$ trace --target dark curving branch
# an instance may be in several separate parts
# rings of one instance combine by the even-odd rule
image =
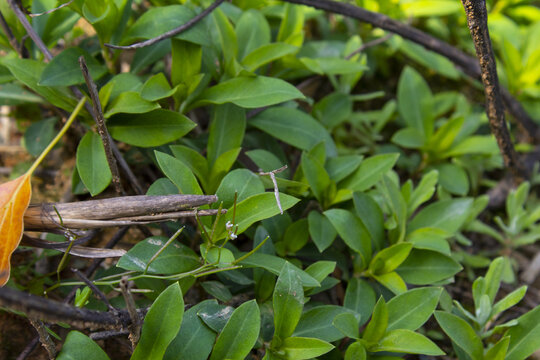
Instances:
[[[109,48],[127,50],[132,49],[136,49],[146,47],[157,43],[165,39],[167,39],[177,35],[189,29],[194,26],[221,4],[225,0],[217,0],[199,14],[184,24],[176,28],[156,37],[151,39],[126,46],[122,46],[110,44],[103,44]]]
[[[13,33],[10,28],[5,19],[1,11],[0,12],[0,26],[7,37],[10,44],[13,48],[19,55],[22,59],[28,57],[28,54],[25,47],[24,46],[24,41],[23,41],[19,44]]]
[[[468,24],[475,47],[481,71],[481,79],[484,86],[486,101],[486,110],[491,130],[497,141],[500,150],[502,154],[505,166],[510,169],[516,178],[523,178],[526,174],[525,170],[517,155],[512,142],[505,118],[504,110],[504,106],[501,95],[495,60],[491,44],[487,22],[487,12],[485,0],[461,0],[465,9]]]
[[[428,49],[446,57],[450,60],[467,75],[476,79],[481,79],[481,70],[477,60],[458,49],[432,36],[380,13],[372,12],[351,4],[329,0],[282,0],[285,2],[304,5],[353,18],[399,35],[406,39],[410,40],[423,46]],[[540,130],[538,126],[531,118],[519,102],[507,91],[503,88],[502,95],[508,110],[512,115],[529,133],[534,138],[538,141],[540,137]]]

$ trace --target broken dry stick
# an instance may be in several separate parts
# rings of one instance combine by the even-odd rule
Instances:
[[[182,217],[195,216],[194,208],[216,202],[218,197],[214,195],[180,195],[148,196],[138,195],[69,203],[47,203],[36,205],[30,205],[24,216],[25,230],[46,230],[62,228],[77,229],[87,229],[111,226],[123,226],[143,224],[164,221],[175,220]],[[201,216],[210,215],[215,215],[217,210],[198,210],[197,214]]]

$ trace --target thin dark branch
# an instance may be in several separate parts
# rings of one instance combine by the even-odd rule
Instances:
[[[93,106],[93,111],[94,119],[97,125],[97,129],[103,143],[108,164],[112,174],[112,180],[115,190],[119,194],[124,195],[125,191],[123,190],[116,160],[111,147],[112,139],[106,127],[102,109],[96,85],[89,73],[87,65],[83,56],[79,56],[79,64],[87,86]]]
[[[128,329],[130,333],[129,338],[132,344],[132,348],[134,349],[138,342],[140,337],[141,325],[140,318],[137,313],[136,308],[135,302],[132,294],[131,289],[133,282],[129,281],[128,280],[127,276],[123,276],[119,284],[126,304],[126,307],[131,318],[132,322]]]
[[[25,14],[22,10],[18,5],[15,0],[6,0],[18,19],[21,23],[25,29],[27,33],[34,42],[41,52],[43,53],[46,60],[49,61],[53,58],[52,54],[39,36],[35,31],[27,19]]]
[[[379,45],[385,42],[391,38],[394,34],[393,33],[389,33],[382,37],[373,40],[364,44],[363,44],[357,49],[346,56],[345,59],[349,60],[351,58],[355,55],[360,53],[364,51],[369,48]]]
[[[62,8],[70,5],[74,0],[71,0],[67,2],[62,4],[55,8],[48,10],[44,12],[38,13],[33,13],[27,14],[31,17],[38,17],[43,15],[50,14]]]
[[[55,359],[56,355],[56,347],[49,334],[45,328],[45,326],[41,320],[37,319],[29,318],[29,320],[32,325],[38,333],[40,341],[42,345],[46,350],[51,360]]]
[[[72,268],[72,270],[78,278],[82,280],[102,301],[106,304],[109,310],[113,312],[117,311],[110,303],[105,294],[90,281],[83,273],[76,269]]]
[[[25,360],[33,351],[37,346],[39,342],[39,336],[36,336],[25,348],[19,355],[16,359],[17,360]]]
[[[28,55],[26,49],[23,45],[23,41],[20,45],[12,32],[3,15],[0,10],[0,26],[4,32],[7,37],[10,44],[13,48],[18,53],[21,58],[25,58],[29,56]]]
[[[505,118],[503,100],[502,102],[494,54],[492,48],[488,29],[487,18],[487,12],[485,0],[461,0],[465,9],[468,24],[475,47],[482,75],[481,77],[484,87],[486,102],[486,110],[491,130],[496,139],[503,157],[505,166],[511,170],[516,178],[521,178],[525,176],[525,171],[523,166],[519,160],[511,139]]]
[[[92,229],[88,234],[78,239],[72,241],[58,242],[51,242],[33,238],[23,233],[23,237],[21,241],[21,245],[28,246],[33,246],[41,248],[50,249],[66,249],[70,244],[77,245],[85,244],[92,239],[97,235],[98,231]]]
[[[143,189],[140,183],[129,166],[116,145],[116,143],[112,142],[112,150],[118,162],[118,164],[124,173],[130,184],[137,195],[143,195],[144,193]]]
[[[89,337],[93,340],[95,341],[100,340],[111,338],[113,337],[124,336],[129,334],[129,331],[125,330],[120,330],[122,331],[103,331],[91,333]]]
[[[154,38],[127,46],[122,46],[110,44],[106,44],[104,45],[110,48],[127,50],[130,49],[136,49],[146,47],[157,43],[165,39],[167,39],[177,35],[189,29],[195,25],[199,22],[221,4],[225,0],[217,0],[199,14],[184,24],[176,28]]]
[[[131,324],[131,319],[127,311],[118,311],[117,315],[111,313],[92,310],[82,308],[78,308],[59,302],[27,293],[8,287],[4,287],[0,289],[0,306],[16,311],[24,312],[27,316],[41,319],[50,322],[64,322],[79,328],[86,329],[102,328],[115,329],[122,329]],[[140,317],[146,315],[147,309],[137,309],[137,312]]]
[[[410,40],[423,46],[428,49],[446,57],[462,70],[466,74],[475,79],[481,79],[481,70],[479,65],[477,59],[446,43],[432,36],[380,13],[372,12],[351,4],[329,0],[284,0],[285,2],[304,5],[353,18],[399,35],[406,39]],[[537,140],[540,136],[540,129],[523,108],[521,104],[506,91],[501,91],[508,110],[519,123]]]

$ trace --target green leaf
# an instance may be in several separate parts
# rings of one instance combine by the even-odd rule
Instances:
[[[127,35],[123,41],[126,42],[138,39],[150,39],[161,35],[189,21],[196,16],[195,12],[188,7],[183,5],[170,5],[168,6],[152,7],[147,11],[131,26]],[[202,45],[210,45],[211,41],[205,26],[205,22],[199,22],[199,23],[178,35],[174,37]]]
[[[114,115],[119,113],[136,114],[146,113],[160,108],[159,104],[145,100],[138,92],[129,91],[127,92],[123,92],[107,105],[107,109],[104,115],[105,118],[109,118]],[[144,124],[148,127],[150,127],[153,125],[148,123]],[[139,134],[140,137],[143,134]]]
[[[448,58],[427,49],[422,46],[407,40],[401,42],[400,50],[407,56],[417,62],[433,70],[442,75],[454,80],[459,79],[460,73],[454,65]],[[423,1],[415,2],[414,5],[423,3]],[[442,1],[448,5],[449,1]],[[413,5],[409,3],[403,5],[407,6],[408,5]],[[451,4],[454,6],[457,4]]]
[[[55,125],[59,120],[56,118],[49,118],[33,123],[25,132],[23,137],[24,139],[24,145],[27,150],[30,154],[34,156],[38,156],[47,146],[55,136]]]
[[[371,315],[376,302],[376,293],[366,280],[355,278],[351,278],[348,283],[344,299],[344,307],[354,311],[360,315],[361,321],[360,325],[365,324]]]
[[[9,83],[0,85],[0,105],[6,105],[10,106],[22,104],[33,103],[40,103],[44,102],[42,98],[28,91],[21,86],[16,84]]]
[[[412,244],[408,243],[401,243],[392,245],[382,250],[375,255],[372,259],[369,265],[369,269],[372,274],[376,275],[380,275],[392,272],[407,258],[412,248]]]
[[[85,81],[78,62],[79,57],[83,56],[87,64],[90,75],[92,79],[97,80],[107,72],[107,68],[102,65],[83,49],[79,47],[69,47],[54,57],[46,66],[41,74],[39,85],[44,86],[68,86],[83,83]]]
[[[168,148],[170,148],[173,154],[177,159],[182,161],[197,177],[203,184],[208,180],[208,165],[206,159],[197,151],[189,147],[182,145],[172,145]]]
[[[444,0],[422,0],[412,3],[408,3],[404,4],[403,8],[407,16],[415,17],[428,16],[443,16],[453,14],[459,12],[461,7],[456,3],[452,1]]]
[[[369,68],[365,65],[357,62],[335,57],[311,58],[306,57],[302,57],[298,60],[303,64],[311,71],[317,74],[322,75],[337,75],[352,74],[360,72]]]
[[[420,182],[415,189],[414,189],[407,202],[408,207],[407,212],[408,214],[412,214],[419,206],[431,198],[435,191],[435,187],[437,183],[438,179],[438,173],[436,170],[432,170],[423,176]]]
[[[385,246],[384,219],[383,213],[379,206],[371,196],[361,192],[355,192],[353,195],[353,199],[356,212],[357,215],[364,225],[372,240],[376,250],[379,250]]]
[[[428,85],[419,73],[412,68],[407,66],[403,71],[400,77],[398,85],[398,108],[399,112],[409,127],[411,127],[419,131],[425,139],[429,138],[433,132],[433,120],[432,115],[433,97]]]
[[[251,196],[265,192],[264,186],[260,179],[257,175],[246,169],[235,169],[226,175],[221,182],[221,183],[216,192],[216,193],[220,202],[223,202],[223,208],[229,208],[233,205],[235,193],[237,193],[237,203],[241,202]]]
[[[148,147],[159,146],[178,139],[186,134],[197,125],[180,113],[162,109],[158,109],[142,114],[118,114],[108,120],[107,125],[112,137],[118,140],[135,146]]]
[[[241,148],[236,148],[229,150],[219,156],[214,163],[210,171],[210,177],[209,183],[207,187],[207,192],[211,193],[215,192],[221,181],[223,177],[227,174],[230,169],[234,164],[240,152]]]
[[[388,312],[387,305],[383,297],[381,296],[375,305],[371,319],[367,325],[361,338],[369,343],[378,343],[383,337],[385,335],[388,323]]]
[[[209,294],[219,300],[223,302],[227,302],[232,299],[232,295],[228,288],[225,285],[218,281],[205,281],[200,283],[203,289]]]
[[[301,159],[301,165],[303,173],[307,180],[314,195],[319,202],[324,206],[327,202],[328,190],[331,185],[331,181],[329,176],[322,164],[321,164],[311,156],[307,153],[303,153]]]
[[[84,358],[99,360],[108,360],[109,358],[105,352],[91,339],[87,336],[78,331],[70,331],[67,336],[60,353],[57,358],[57,360],[76,360]]]
[[[155,182],[151,184],[146,193],[146,195],[150,196],[165,195],[179,194],[178,188],[167,178],[158,178]]]
[[[455,345],[469,356],[471,360],[479,360],[483,359],[483,346],[481,340],[470,325],[463,319],[453,314],[440,311],[435,311],[435,318],[443,330],[450,338]]]
[[[328,219],[328,218],[322,215],[317,211],[314,210],[309,213],[308,218],[308,224],[309,234],[320,252],[322,252],[326,249],[332,244],[335,239],[337,232],[332,224]]]
[[[326,153],[328,157],[337,156],[337,151],[335,145],[327,130],[311,116],[300,110],[294,108],[284,107],[276,107],[267,109],[250,119],[250,125],[255,127],[282,141],[302,150],[310,151],[316,145],[322,141],[325,142]]]
[[[211,329],[217,333],[222,331],[235,309],[230,306],[220,305],[214,300],[204,307],[200,309],[197,313],[198,317]]]
[[[388,324],[387,331],[398,329],[406,329],[414,331],[423,325],[429,318],[436,309],[443,288],[431,287],[424,288],[418,288],[410,290],[391,299],[388,303]]]
[[[201,310],[210,304],[215,303],[215,300],[205,300],[195,305],[185,312],[180,329],[176,336],[172,341],[166,351],[163,360],[174,360],[178,359],[189,360],[206,360],[211,352],[216,337],[216,333],[206,326],[197,314]]]
[[[470,154],[478,154],[493,155],[498,154],[499,151],[495,139],[492,135],[484,136],[479,135],[477,136],[470,136],[465,139],[449,149],[446,153],[438,155],[442,158],[453,157],[465,155]]]
[[[346,353],[345,354],[345,360],[366,360],[366,350],[364,346],[361,342],[355,342],[350,345],[347,349]]]
[[[321,260],[314,263],[308,266],[305,270],[308,274],[315,278],[317,281],[321,282],[334,271],[336,266],[336,262],[330,261]]]
[[[171,78],[172,84],[177,86],[181,84],[188,87],[190,89],[194,86],[195,80],[201,71],[202,57],[202,48],[200,45],[192,43],[191,42],[178,39],[172,39],[172,55]],[[190,90],[188,90],[185,95],[191,94]]]
[[[254,345],[259,335],[260,323],[260,311],[254,299],[241,305],[234,311],[229,320],[219,335],[209,360],[219,360],[223,359],[238,360],[243,360],[248,354]]]
[[[359,339],[359,325],[357,317],[351,313],[343,313],[336,316],[333,321],[332,325],[339,330],[347,337],[354,339]]]
[[[281,339],[285,339],[291,336],[295,329],[301,316],[304,302],[304,294],[300,277],[289,262],[286,262],[278,278],[273,295],[274,325],[275,330],[273,334]]]
[[[363,160],[358,169],[354,173],[349,176],[340,184],[340,188],[345,188],[354,191],[364,191],[368,189],[380,180],[382,176],[392,168],[400,155],[396,153],[376,155]]]
[[[174,242],[165,248],[161,253],[148,267],[148,273],[155,274],[174,274],[186,272],[194,269],[200,264],[199,257],[188,247],[178,242]],[[164,246],[168,239],[162,236],[152,236],[138,243],[134,246],[124,255],[119,260],[117,266],[127,270],[140,271],[144,271],[151,258]]]
[[[439,173],[439,182],[442,187],[446,190],[452,194],[463,196],[467,195],[469,191],[469,179],[466,172],[462,167],[452,163],[446,163],[433,166]]]
[[[360,254],[362,261],[362,266],[367,267],[371,258],[371,240],[360,219],[351,212],[343,209],[332,209],[324,212],[324,214],[330,221],[344,242],[353,250]]]
[[[102,192],[110,183],[112,179],[112,175],[107,160],[104,147],[100,137],[96,134],[92,132],[87,132],[80,142],[77,149],[76,158],[77,168],[79,175],[85,186],[88,189],[92,196],[94,196]]]
[[[411,127],[407,127],[399,130],[392,136],[391,141],[392,142],[404,148],[411,149],[420,149],[424,146],[426,141],[423,134],[420,130]]]
[[[238,51],[238,42],[232,25],[226,15],[219,8],[212,12],[212,16],[213,21],[216,30],[214,34],[216,38],[219,42],[224,59],[225,67],[229,68],[236,59]]]
[[[203,193],[196,178],[188,167],[181,161],[170,155],[157,151],[155,151],[156,160],[163,172],[178,188],[181,194],[187,194],[202,195]]]
[[[404,281],[399,274],[394,271],[386,273],[377,275],[377,274],[373,275],[373,278],[381,284],[397,295],[401,294],[407,291],[407,287]]]
[[[507,353],[505,359],[508,360],[522,360],[527,358],[537,350],[540,348],[540,306],[538,306],[521,316],[517,320],[517,325],[510,328],[505,335],[510,337],[510,341]]]
[[[300,250],[305,246],[308,241],[309,236],[307,219],[303,218],[299,220],[294,222],[288,226],[284,234],[282,242],[277,243],[284,245],[284,251],[288,253],[295,253]]]
[[[506,356],[508,350],[510,338],[509,336],[506,336],[501,339],[486,352],[483,359],[498,360],[503,360],[507,357]]]
[[[209,133],[207,155],[209,167],[212,167],[219,156],[226,152],[241,146],[244,136],[246,125],[246,118],[244,109],[231,104],[225,104],[227,105],[215,106],[213,110],[209,129]]]
[[[362,161],[363,157],[358,155],[347,155],[343,156],[332,157],[327,160],[325,166],[328,173],[330,177],[333,181],[338,182],[342,180],[356,170]]]
[[[174,338],[180,329],[184,312],[184,304],[182,292],[178,283],[179,282],[175,282],[159,295],[152,305],[145,318],[142,329],[140,340],[131,358],[132,360],[145,359],[162,359],[167,348]]]
[[[284,340],[280,349],[280,350],[285,352],[285,358],[291,360],[296,360],[311,359],[319,356],[331,351],[334,347],[333,345],[325,341],[316,338],[296,337],[289,337]]]
[[[280,275],[282,269],[286,262],[286,260],[282,258],[275,256],[256,252],[240,262],[238,263],[241,265],[260,268],[267,270],[276,275]],[[294,266],[292,267],[298,274],[301,280],[304,287],[319,287],[320,283],[315,279],[304,271]]]
[[[352,314],[352,311],[342,307],[331,305],[325,305],[312,308],[304,312],[297,326],[293,335],[299,337],[312,337],[320,339],[324,341],[332,342],[343,338],[344,336],[337,328],[332,325],[334,318],[340,314],[348,312]]]
[[[458,199],[451,199],[438,201],[427,206],[420,211],[408,225],[407,231],[409,233],[419,228],[426,227],[438,228],[446,231],[451,234],[453,234],[459,230],[467,218],[469,210],[473,204],[473,200],[469,198],[462,198]]]
[[[291,100],[304,98],[303,94],[292,85],[281,79],[261,76],[255,77],[237,77],[220,83],[203,91],[194,105],[195,107],[210,104],[217,104],[232,103],[241,107],[248,108],[258,108],[277,104]]]
[[[251,53],[258,48],[269,44],[271,39],[271,32],[270,27],[264,16],[261,12],[253,9],[248,10],[243,12],[237,22],[235,30],[239,46],[238,58],[243,60],[246,55]]]
[[[493,306],[492,311],[492,315],[497,315],[506,310],[512,307],[521,301],[525,295],[527,290],[527,286],[521,286],[521,287],[513,291],[500,300]]]
[[[397,269],[397,271],[407,283],[417,285],[428,285],[451,277],[462,269],[461,265],[450,257],[435,251],[417,249],[413,249],[408,257]]]
[[[242,61],[242,65],[245,66],[248,71],[252,72],[264,65],[288,55],[292,54],[298,51],[297,47],[289,44],[283,43],[274,43],[261,46],[244,57]]]
[[[171,88],[170,84],[163,73],[158,73],[148,79],[144,84],[141,90],[140,95],[144,100],[151,101],[155,101],[172,96],[176,92],[176,88]]]
[[[419,354],[435,356],[445,355],[445,353],[435,344],[425,336],[406,329],[398,329],[387,332],[375,347],[369,349],[370,351],[377,352],[383,351],[392,352],[414,354]]]

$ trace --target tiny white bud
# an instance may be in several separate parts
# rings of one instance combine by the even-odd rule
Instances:
[[[231,240],[235,240],[237,237],[237,235],[233,233],[231,233],[230,235],[229,233]]]
[[[234,225],[230,222],[232,221],[228,221],[226,224],[226,229],[230,229],[233,228]]]

